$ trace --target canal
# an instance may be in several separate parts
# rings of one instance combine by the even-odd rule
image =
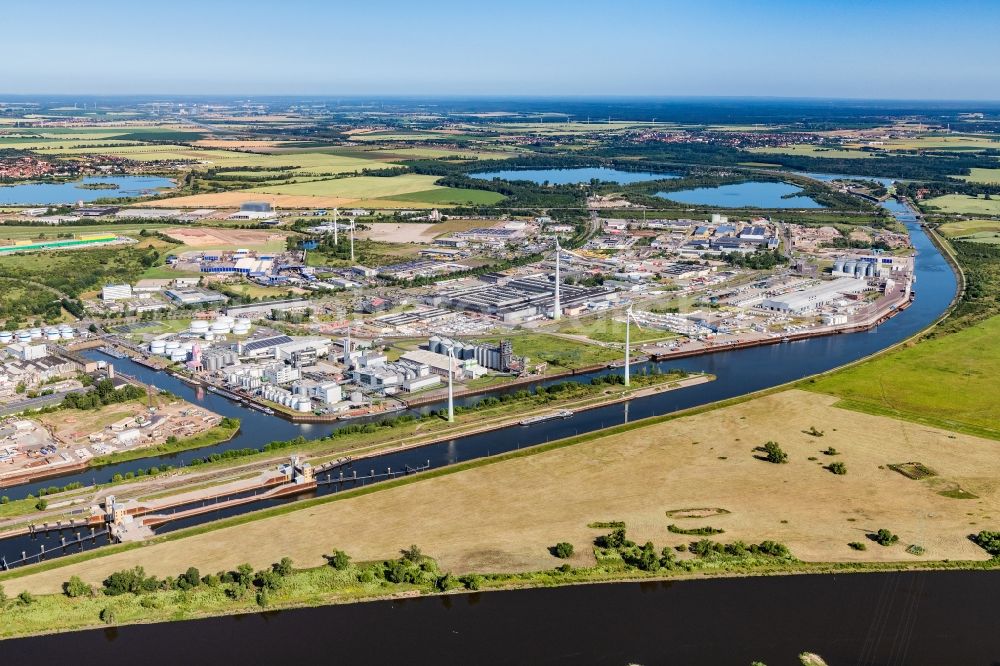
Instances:
[[[123,627],[6,641],[1,644],[5,663],[70,663],[83,662],[162,664],[193,663],[341,663],[358,665],[387,663],[509,665],[530,664],[623,666],[627,664],[747,665],[756,660],[772,666],[793,666],[802,651],[817,653],[829,664],[936,666],[951,664],[990,666],[997,663],[1000,646],[991,600],[1000,595],[1000,575],[983,571],[924,572],[814,575],[589,585],[571,587],[439,596],[223,617],[193,621]]]

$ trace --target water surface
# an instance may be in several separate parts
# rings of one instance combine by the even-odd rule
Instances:
[[[595,179],[602,181],[623,184],[655,180],[673,179],[679,177],[675,174],[634,171],[627,171],[603,167],[589,167],[585,168],[517,169],[468,174],[473,178],[484,180],[491,180],[495,178],[512,181],[517,180],[526,180],[540,184],[546,183],[563,185],[570,184],[588,183]]]
[[[176,185],[171,179],[159,176],[103,176],[99,177],[86,177],[77,181],[54,183],[30,183],[0,186],[0,204],[13,205],[47,205],[74,204],[79,201],[90,202],[100,199],[137,197],[155,194],[161,188],[171,188]],[[118,185],[117,189],[87,189],[80,185],[105,183]]]
[[[675,191],[657,193],[656,196],[680,203],[731,208],[751,207],[756,208],[823,208],[823,206],[808,196],[797,195],[802,189],[794,185],[780,182],[763,182],[752,181],[748,182],[711,187],[704,187]]]

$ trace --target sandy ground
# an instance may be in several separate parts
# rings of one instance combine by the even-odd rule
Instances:
[[[489,225],[481,220],[450,220],[438,223],[366,223],[369,229],[357,232],[359,237],[380,241],[399,243],[431,244],[437,237],[451,233]]]
[[[162,232],[190,247],[211,247],[223,245],[232,245],[235,249],[239,247],[251,247],[275,241],[284,241],[285,235],[267,231],[214,228],[205,228],[185,227],[167,229]]]
[[[356,198],[348,198],[328,196],[283,195],[241,191],[231,191],[193,195],[153,201],[143,204],[148,207],[181,208],[237,208],[243,203],[250,200],[257,201],[266,201],[280,208],[320,208],[342,206],[361,200]]]
[[[913,561],[903,549],[914,542],[926,548],[925,559],[987,559],[986,554],[965,538],[970,532],[1000,527],[998,442],[835,408],[833,397],[797,391],[789,391],[737,405],[541,454],[495,464],[360,497],[30,576],[7,585],[8,591],[53,592],[74,573],[96,583],[113,571],[139,563],[157,575],[174,574],[192,565],[212,572],[247,560],[260,567],[287,555],[303,566],[323,563],[320,554],[340,547],[361,560],[394,556],[400,548],[416,542],[450,571],[511,571],[547,568],[557,564],[546,548],[563,539],[576,545],[575,565],[593,561],[588,544],[601,530],[586,528],[590,521],[624,519],[635,541],[653,540],[657,546],[674,545],[694,539],[669,533],[666,528],[672,522],[687,527],[713,526],[726,531],[716,539],[754,541],[773,539],[786,543],[797,557],[810,561]],[[752,449],[769,439],[777,441],[789,455],[789,464],[776,465],[754,459]],[[926,481],[912,481],[884,465],[918,460],[939,473]],[[900,535],[900,544],[886,549],[866,540],[866,532],[885,527]],[[694,508],[726,509],[729,514],[698,518],[667,517],[667,512]],[[976,499],[950,499],[937,493],[959,487],[980,496]],[[845,462],[849,473],[839,477],[821,467],[833,460]],[[868,542],[868,550],[857,553],[846,546],[851,541]],[[803,432],[813,425],[827,434],[817,438]],[[841,452],[832,458],[820,452],[831,445]]]

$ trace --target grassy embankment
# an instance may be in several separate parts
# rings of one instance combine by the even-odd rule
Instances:
[[[1000,439],[1000,410],[996,410],[996,396],[1000,390],[1000,347],[995,343],[1000,333],[1000,246],[955,240],[951,244],[965,276],[966,289],[951,315],[920,340],[865,363],[804,383],[802,388],[841,396],[841,406],[874,414],[886,415],[989,438]]]

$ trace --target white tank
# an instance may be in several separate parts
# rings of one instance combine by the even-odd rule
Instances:
[[[166,342],[163,340],[155,340],[150,343],[150,353],[158,355],[164,355],[166,348]]]
[[[181,349],[182,349],[187,352],[192,352],[194,348],[195,344],[196,343],[190,342],[186,342],[181,345]]]
[[[363,402],[363,396],[362,392],[358,391],[353,391],[350,396],[350,402],[355,403],[359,403]]]
[[[34,339],[40,339],[42,336],[42,328],[32,328],[29,332],[33,340]]]
[[[166,351],[171,352],[178,350],[180,347],[180,343],[174,340],[170,340],[172,341],[166,342],[165,347]]]
[[[217,321],[226,322],[231,326],[235,323],[235,319],[231,316],[226,315],[222,315],[217,317]]]
[[[233,333],[237,335],[247,335],[250,330],[250,322],[246,320],[239,320],[234,324],[233,329]]]
[[[59,330],[50,330],[45,332],[45,336],[46,340],[51,341],[58,341],[61,336]]]
[[[228,334],[231,330],[231,324],[227,322],[221,321],[217,321],[212,324],[211,328],[211,332],[215,334]]]
[[[204,320],[195,320],[191,322],[190,329],[192,333],[199,334],[203,334],[209,330],[209,323]]]
[[[307,398],[299,398],[295,407],[296,410],[300,412],[308,412],[312,410],[311,401]]]
[[[30,332],[26,331],[18,331],[17,334],[17,341],[22,344],[30,342],[31,338]]]
[[[187,352],[180,350],[174,350],[170,355],[170,360],[175,362],[187,360]]]
[[[68,340],[74,338],[75,332],[71,329],[67,330],[61,330],[60,335],[63,340]]]
[[[10,344],[13,340],[13,333],[9,331],[0,331],[0,344]]]
[[[212,332],[208,332],[204,334],[204,339],[207,341],[212,341],[215,339],[215,335]]]

